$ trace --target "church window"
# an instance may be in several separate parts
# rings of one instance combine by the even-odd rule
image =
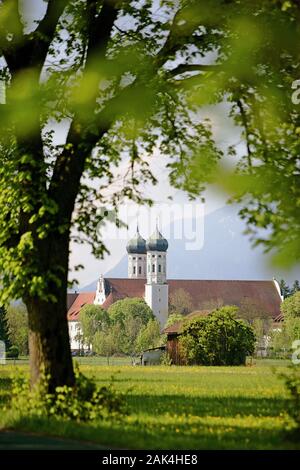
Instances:
[[[137,258],[133,257],[133,261],[134,260]]]
[[[158,268],[158,272],[161,273],[161,265],[159,263]]]
[[[161,255],[159,255],[159,258],[161,258]]]
[[[138,259],[141,260],[143,258],[139,257]]]
[[[136,267],[134,265],[133,270],[133,274],[136,274]]]
[[[155,266],[156,265],[152,264],[152,272],[155,273]]]
[[[140,265],[139,270],[139,274],[142,274],[142,270]]]
[[[148,272],[150,272],[150,265],[148,263]]]

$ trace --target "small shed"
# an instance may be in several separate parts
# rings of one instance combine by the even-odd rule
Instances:
[[[159,365],[161,362],[161,358],[164,353],[166,349],[165,345],[160,347],[148,349],[144,351],[141,357],[141,361],[142,365]]]
[[[198,311],[193,312],[186,316],[183,320],[179,321],[168,327],[163,330],[163,333],[167,335],[167,339],[166,350],[173,364],[182,365],[186,364],[185,359],[180,350],[179,338],[181,334],[183,326],[187,323],[195,318],[208,315],[210,311],[206,310]]]

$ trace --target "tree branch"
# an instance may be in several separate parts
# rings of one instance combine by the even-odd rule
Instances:
[[[65,202],[60,205],[62,213],[70,216],[73,210],[81,176],[83,172],[86,158],[90,155],[95,145],[110,127],[110,122],[105,125],[102,122],[98,133],[89,132],[86,128],[87,124],[81,122],[80,116],[76,112],[67,137],[67,148],[56,161],[49,189],[49,194],[56,200]],[[109,43],[113,26],[118,13],[118,9],[113,7],[111,2],[105,0],[99,14],[98,13],[97,2],[91,0],[87,0],[87,24],[88,34],[87,49],[88,49],[85,67],[85,73],[94,63],[94,58],[98,60],[105,57],[108,42]],[[93,102],[87,100],[84,105],[91,116],[95,116],[95,111],[98,106],[95,97]]]
[[[65,7],[68,3],[68,0],[49,0],[47,10],[45,15],[34,32],[29,34],[25,35],[23,33],[10,42],[6,42],[2,49],[9,68],[12,74],[18,71],[28,67],[36,67],[41,70],[47,55],[49,47],[53,39],[59,18],[63,12]],[[23,31],[23,26],[20,17],[19,18],[20,23]]]
[[[247,117],[245,109],[241,99],[238,99],[237,102],[236,102],[240,112],[242,122],[245,132],[246,143],[247,149],[247,159],[249,167],[250,168],[252,167],[252,163],[251,158],[252,154],[250,146],[250,141],[249,137],[250,135]]]
[[[180,75],[184,73],[191,72],[201,72],[212,71],[216,71],[220,70],[220,66],[219,65],[207,64],[181,64],[176,67],[176,68],[169,71],[169,74],[175,77],[175,76]]]
[[[199,25],[199,19],[197,14],[193,11],[193,16],[191,17],[191,6],[188,2],[187,5],[178,10],[174,16],[170,30],[169,34],[162,48],[159,52],[156,61],[159,67],[163,65],[167,60],[174,56],[177,51],[186,39],[190,37],[195,30]],[[189,21],[186,20],[186,14],[190,17]]]

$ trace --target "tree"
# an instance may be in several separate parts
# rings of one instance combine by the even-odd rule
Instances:
[[[284,315],[284,319],[291,318],[300,318],[300,293],[299,291],[285,299],[282,303],[280,307],[281,311]]]
[[[295,294],[296,292],[300,291],[300,284],[298,280],[295,280],[292,287],[291,292],[291,294]]]
[[[170,297],[170,301],[169,310],[171,314],[176,314],[174,313],[185,315],[192,312],[194,308],[193,303],[193,301],[191,295],[187,291],[182,288],[179,288],[171,293]]]
[[[256,353],[258,349],[260,347],[261,347],[264,341],[264,324],[262,319],[258,318],[257,318],[253,320],[252,326],[256,341]]]
[[[134,355],[136,351],[136,340],[143,326],[145,326],[150,320],[154,319],[153,312],[143,299],[139,298],[126,298],[113,303],[108,310],[109,317],[113,325],[120,325],[122,332],[121,351],[126,354]]]
[[[9,337],[9,329],[7,319],[7,315],[6,310],[4,307],[0,307],[0,341],[2,341],[5,343],[6,351],[11,345],[11,343]]]
[[[289,343],[288,348],[290,351],[292,348],[292,344],[294,340],[299,340],[300,336],[300,315],[296,317],[289,317],[285,320],[284,324],[284,328],[286,332],[288,339]]]
[[[109,317],[107,311],[100,306],[91,304],[91,305],[86,304],[80,311],[79,317],[82,334],[82,338],[84,343],[88,346],[92,344],[94,336],[96,332],[104,329],[108,325],[109,321]]]
[[[269,313],[263,310],[256,304],[255,299],[245,298],[241,301],[241,303],[239,308],[239,312],[238,314],[241,319],[247,320],[250,324],[256,319],[262,319],[267,320],[270,318]]]
[[[256,340],[256,351],[257,351],[259,347],[263,347],[265,350],[268,344],[270,334],[272,330],[272,319],[270,319],[254,318],[251,323],[255,336]]]
[[[279,283],[281,294],[284,298],[285,298],[291,295],[291,291],[289,287],[285,281],[286,280],[281,279]]]
[[[109,364],[109,360],[111,356],[117,353],[121,353],[122,331],[119,323],[105,328],[104,330],[97,330],[93,337],[92,342],[93,349],[97,354],[106,356],[108,365]]]
[[[298,340],[300,337],[300,317],[287,316],[284,320],[284,324],[283,324],[282,328],[274,330],[270,333],[271,339],[270,346],[274,352],[290,352],[292,349],[292,344],[294,340]]]
[[[164,327],[165,328],[167,328],[173,325],[178,322],[183,321],[185,317],[182,314],[178,313],[174,313],[169,315],[166,323]]]
[[[130,318],[140,319],[142,325],[145,325],[149,320],[155,318],[151,309],[143,299],[139,298],[125,298],[115,302],[109,307],[108,312],[110,320],[114,323],[120,323],[124,327],[127,325]]]
[[[144,325],[143,321],[140,317],[129,316],[124,323],[123,330],[123,335],[121,345],[122,343],[122,352],[131,356],[134,356],[136,353],[136,341],[138,336]],[[119,323],[120,327],[123,323]]]
[[[236,318],[237,311],[237,307],[226,306],[212,312],[206,317],[197,318],[184,325],[180,339],[180,347],[188,363],[192,364],[215,365],[237,365],[244,364],[247,355],[250,355],[254,352],[255,338],[252,328],[243,321]]]
[[[155,319],[149,321],[141,330],[138,335],[136,339],[136,350],[141,354],[144,350],[161,346],[161,335],[160,330],[161,330],[159,322]]]
[[[105,251],[99,229],[106,207],[116,207],[122,198],[132,198],[139,202],[146,201],[138,184],[157,182],[149,169],[147,158],[156,147],[168,158],[171,183],[197,197],[208,183],[215,182],[228,189],[235,199],[245,203],[241,214],[255,233],[255,228],[269,229],[267,237],[254,233],[253,237],[270,250],[277,248],[280,260],[299,260],[299,207],[289,201],[299,200],[299,171],[298,112],[291,100],[291,85],[299,76],[298,48],[299,38],[299,4],[297,0],[272,2],[265,1],[211,0],[207,2],[161,0],[158,15],[151,0],[139,3],[105,0],[50,0],[41,3],[45,10],[36,13],[33,23],[28,20],[28,2],[2,0],[0,6],[0,75],[6,87],[6,102],[1,104],[0,220],[2,229],[0,239],[1,304],[21,297],[28,308],[31,375],[33,382],[38,379],[41,364],[51,377],[49,387],[74,384],[73,364],[70,352],[66,314],[66,299],[71,229],[76,241],[88,240],[92,245],[94,254],[101,256]],[[204,105],[219,102],[225,99],[229,102],[234,120],[243,128],[247,151],[238,165],[236,173],[224,174],[218,164],[223,154],[213,140],[210,122],[196,119],[198,109]],[[119,192],[107,191],[119,177],[117,168],[121,161],[129,163]],[[66,123],[66,135],[63,144],[56,142],[55,127]],[[213,64],[203,60],[208,54],[217,56]],[[230,158],[235,153],[233,147],[225,151]]]
[[[11,304],[7,309],[7,316],[6,314],[9,336],[10,340],[13,345],[17,347],[21,355],[28,355],[28,316],[26,307],[22,304],[13,305]]]

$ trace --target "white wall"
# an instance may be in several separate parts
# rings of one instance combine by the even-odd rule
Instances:
[[[166,281],[166,253],[164,252],[150,251],[152,252],[147,252],[147,284],[155,283],[156,284],[164,284]]]
[[[146,254],[129,254],[128,257],[128,278],[131,279],[146,279]]]
[[[76,337],[77,335],[81,333],[81,331],[80,322],[76,321],[68,321],[70,344],[71,350],[87,349],[87,347],[82,345],[82,344]]]
[[[101,274],[97,283],[96,291],[95,295],[94,304],[97,305],[102,305],[106,299],[105,289],[104,278],[102,274]]]
[[[153,313],[160,323],[162,329],[165,325],[167,320],[168,314],[168,284],[145,284],[145,300],[148,305],[152,309]]]

